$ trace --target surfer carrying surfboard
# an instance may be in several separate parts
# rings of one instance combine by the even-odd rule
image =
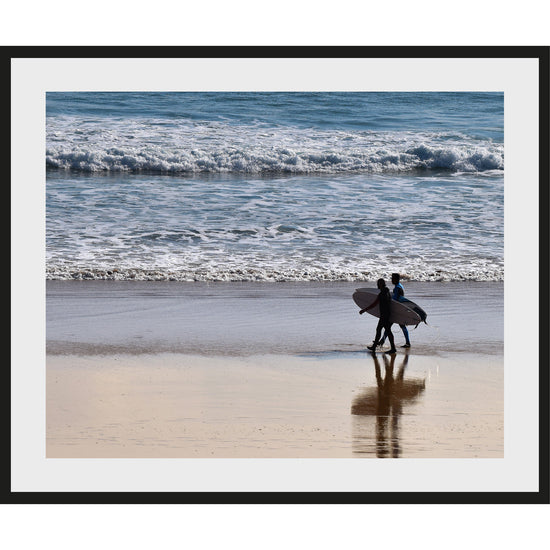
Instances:
[[[392,273],[392,284],[394,284],[394,287],[392,295],[392,299],[399,301],[401,297],[404,297],[404,289],[400,281],[400,274],[396,273]],[[409,337],[409,333],[406,325],[399,325],[402,331],[405,338],[405,344],[401,347],[406,348],[410,348],[411,346]],[[384,344],[385,340],[388,335],[386,331],[379,343],[380,347]]]
[[[389,290],[387,287],[384,279],[380,278],[377,282],[377,287],[380,291],[377,297],[372,304],[360,310],[359,313],[362,314],[378,305],[380,314],[378,325],[377,324],[375,339],[372,345],[366,348],[374,352],[379,342],[383,328],[390,342],[391,348],[385,353],[390,354],[395,354],[396,352],[393,335],[391,331],[390,312],[392,298]]]

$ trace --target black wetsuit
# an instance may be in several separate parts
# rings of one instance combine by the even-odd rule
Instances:
[[[377,345],[380,340],[382,329],[385,329],[386,333],[391,345],[391,349],[395,349],[393,335],[391,331],[390,310],[392,298],[389,290],[387,287],[383,287],[380,291],[378,297],[380,317],[376,330],[375,345]]]

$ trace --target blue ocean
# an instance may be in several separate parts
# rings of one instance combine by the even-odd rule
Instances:
[[[59,280],[88,279],[208,281],[370,281],[397,272],[414,281],[503,281],[504,237],[504,96],[500,93],[257,93],[121,93],[52,93],[46,97],[46,277]]]

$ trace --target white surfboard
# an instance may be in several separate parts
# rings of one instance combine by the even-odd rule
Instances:
[[[402,301],[397,301],[392,299],[390,310],[390,322],[402,325],[417,325],[421,322],[426,320],[427,315],[424,310],[412,301],[402,298]],[[352,297],[356,304],[362,309],[371,305],[376,299],[380,291],[374,288],[360,288],[355,291]],[[378,318],[380,317],[379,307],[378,304],[374,307],[366,312]]]

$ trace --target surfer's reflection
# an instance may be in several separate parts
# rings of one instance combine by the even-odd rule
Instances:
[[[414,402],[425,389],[425,379],[405,379],[404,376],[410,355],[406,354],[395,376],[394,371],[396,355],[392,355],[390,360],[386,355],[383,356],[385,372],[383,377],[378,357],[373,354],[377,387],[366,388],[353,400],[350,414],[358,416],[354,423],[354,451],[358,453],[375,453],[378,458],[388,457],[397,458],[401,455],[399,425],[404,406]],[[372,424],[365,417],[376,417],[376,439],[373,443]]]

